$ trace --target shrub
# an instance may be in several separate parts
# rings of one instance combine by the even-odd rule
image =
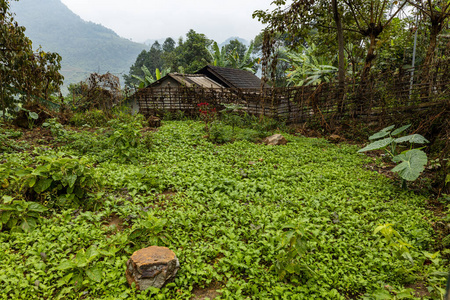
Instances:
[[[39,156],[37,165],[34,167],[15,166],[11,163],[6,163],[0,169],[0,179],[3,187],[7,188],[9,193],[22,198],[21,193],[29,198],[45,204],[50,207],[56,206],[60,207],[75,206],[89,207],[91,203],[84,202],[85,196],[89,190],[95,186],[96,182],[94,178],[94,174],[87,164],[86,160],[82,158],[72,157],[44,156]]]
[[[88,125],[92,127],[99,127],[105,125],[109,119],[109,118],[102,110],[94,109],[93,109],[88,111],[75,113],[70,120],[70,124],[74,125],[75,126],[79,126]]]

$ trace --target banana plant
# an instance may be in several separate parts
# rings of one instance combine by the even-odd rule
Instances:
[[[318,84],[325,82],[330,82],[335,76],[338,70],[339,69],[331,65],[327,59],[323,57],[319,60],[314,54],[317,48],[313,43],[308,47],[300,47],[297,52],[286,52],[287,59],[282,59],[282,60],[291,64],[292,68],[286,72],[288,80],[288,84],[298,86]]]
[[[253,50],[254,45],[252,43],[247,50],[242,58],[240,57],[238,51],[237,53],[237,49],[235,49],[229,53],[228,53],[227,57],[227,61],[229,62],[230,67],[243,70],[249,71],[253,73],[255,73],[253,66],[257,63],[258,59],[259,58],[253,58],[253,60],[250,56]]]
[[[144,77],[141,77],[136,75],[132,75],[132,77],[138,80],[139,80],[139,85],[135,85],[135,87],[139,89],[143,88],[160,79],[166,75],[170,72],[170,68],[166,69],[161,72],[158,68],[156,68],[155,73],[155,78],[148,69],[145,65],[141,67],[141,69],[144,73]]]
[[[210,56],[214,66],[225,67],[227,66],[226,52],[224,47],[223,47],[220,49],[217,43],[218,42],[214,42],[211,49],[207,48],[208,53]]]

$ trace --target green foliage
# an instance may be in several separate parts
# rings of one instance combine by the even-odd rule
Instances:
[[[66,136],[67,135],[67,131],[65,130],[63,125],[56,120],[55,118],[50,118],[52,119],[47,119],[42,125],[42,127],[50,129],[52,135],[58,138],[62,138]]]
[[[295,51],[290,51],[286,52],[288,59],[284,59],[284,61],[288,62],[292,65],[291,69],[286,72],[288,83],[295,86],[312,85],[316,85],[325,82],[329,82],[334,80],[338,69],[331,64],[331,61],[327,61],[325,57],[317,58],[315,54],[317,51],[317,46],[313,43],[307,47],[300,47]]]
[[[141,123],[137,121],[129,123],[123,123],[112,120],[107,123],[114,129],[112,134],[109,138],[109,143],[114,147],[115,157],[121,161],[129,161],[135,158],[137,154],[137,148],[140,142],[141,138],[141,133],[140,131],[142,127]]]
[[[0,127],[0,152],[5,153],[9,153],[17,151],[21,151],[25,150],[28,146],[25,142],[16,140],[22,136],[22,132],[11,129]]]
[[[101,110],[96,109],[92,109],[85,112],[78,112],[74,114],[70,120],[70,123],[76,126],[79,126],[88,125],[92,127],[98,127],[102,126],[108,122],[109,118],[106,114],[106,113]]]
[[[98,264],[94,264],[94,261],[100,254],[96,246],[92,245],[87,249],[82,249],[78,250],[74,259],[66,260],[61,261],[57,268],[57,270],[63,271],[65,275],[60,279],[58,280],[57,285],[60,287],[65,285],[69,286],[71,285],[76,287],[74,288],[79,288],[86,284],[90,281],[97,283],[101,281],[102,277],[102,270],[98,266]]]
[[[151,133],[152,149],[139,145],[136,159],[123,162],[114,156],[114,150],[110,143],[113,132],[122,128],[115,123],[94,132],[66,127],[68,144],[59,142],[59,150],[71,156],[84,157],[98,183],[98,188],[86,191],[85,199],[102,204],[96,207],[77,206],[72,209],[61,208],[45,215],[34,229],[28,233],[6,230],[0,232],[0,298],[13,299],[27,298],[44,299],[65,298],[114,299],[150,299],[192,299],[199,287],[220,289],[222,299],[348,299],[376,293],[387,284],[394,291],[402,291],[412,282],[423,282],[434,298],[445,283],[439,273],[447,269],[445,258],[435,254],[434,248],[438,243],[432,224],[435,219],[425,206],[426,198],[394,186],[390,180],[363,167],[369,160],[355,153],[357,147],[345,144],[335,145],[321,139],[310,139],[281,132],[290,142],[284,146],[269,146],[241,140],[219,146],[205,138],[204,122],[188,120],[184,121],[164,121],[163,126]],[[169,247],[177,254],[181,267],[174,282],[160,289],[137,291],[128,285],[124,276],[125,264],[134,251],[152,244]],[[37,169],[41,164],[40,156],[54,152],[47,147],[27,153],[0,154],[2,172],[14,172],[21,166]],[[392,255],[392,248],[384,238],[377,239],[373,233],[378,224],[393,224],[397,233],[410,245],[409,251],[416,264],[411,264],[399,255]],[[257,134],[257,130],[244,126],[260,120],[240,115],[242,124],[233,128],[236,136],[245,131]],[[20,200],[26,193],[12,194],[12,180],[9,187],[2,186],[0,193]],[[225,124],[226,131],[233,132],[232,125]],[[267,121],[266,128],[277,126]],[[280,280],[280,272],[285,272],[284,278]],[[92,145],[83,149],[81,144]],[[1,176],[0,184],[6,185]]]
[[[165,69],[161,74],[160,69],[156,68],[155,73],[155,77],[153,77],[153,76],[146,66],[145,65],[141,68],[144,73],[144,75],[142,78],[136,75],[132,75],[133,78],[137,80],[139,84],[134,86],[140,89],[146,87],[152,83],[160,79],[166,75],[170,72],[170,69]]]
[[[34,52],[32,48],[32,43],[30,39],[25,36],[25,27],[18,25],[10,11],[10,1],[0,1],[0,49],[1,53],[0,60],[0,76],[1,80],[0,91],[0,108],[4,117],[8,114],[12,114],[14,106],[22,102],[29,101],[32,96],[48,99],[51,92],[58,92],[63,78],[59,72],[60,68],[61,57],[56,53],[45,52],[40,49]],[[32,120],[37,116],[32,113],[28,115]]]
[[[374,233],[376,235],[379,231],[383,235],[389,247],[390,247],[398,254],[409,260],[413,264],[413,259],[409,251],[412,246],[404,240],[400,234],[393,228],[393,224],[383,224],[375,228]]]
[[[302,220],[296,225],[290,224],[283,227],[286,231],[282,233],[280,244],[280,249],[278,254],[276,263],[273,266],[275,270],[281,279],[285,278],[288,275],[295,275],[299,277],[311,277],[314,273],[305,261],[307,261],[306,257],[310,250],[310,242],[314,240],[313,236],[310,231],[307,231],[305,227],[308,220]]]
[[[419,134],[415,134],[394,138],[396,136],[402,133],[411,126],[410,124],[401,127],[393,131],[394,125],[392,125],[383,129],[369,137],[369,140],[376,140],[358,151],[359,153],[369,151],[381,149],[385,149],[387,153],[391,156],[393,162],[401,163],[392,169],[393,172],[397,172],[402,179],[408,181],[412,181],[416,180],[424,169],[428,161],[426,153],[419,149],[410,149],[398,154],[398,144],[408,142],[412,145],[413,143],[421,144],[428,143],[428,140]]]
[[[50,207],[57,206],[61,208],[73,205],[89,207],[91,203],[85,201],[86,194],[95,184],[93,172],[87,164],[86,159],[75,157],[64,157],[60,155],[37,156],[37,162],[35,167],[25,167],[11,163],[3,164],[0,168],[0,178],[7,188],[10,194],[19,196],[22,193],[29,194],[31,199],[39,201]]]
[[[9,229],[12,231],[21,231],[28,232],[33,230],[37,225],[41,213],[47,211],[46,207],[38,203],[32,202],[28,202],[21,200],[13,200],[13,198],[9,196],[3,195],[3,204],[0,204],[0,232],[3,228],[5,229]]]
[[[163,230],[166,223],[166,220],[161,220],[155,217],[152,212],[149,211],[140,213],[140,218],[133,224],[129,238],[131,241],[135,240],[139,240],[152,245],[158,245],[158,243],[161,239],[160,235]]]

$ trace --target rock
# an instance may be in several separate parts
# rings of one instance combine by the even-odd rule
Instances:
[[[149,127],[154,127],[154,128],[162,126],[161,125],[161,119],[155,116],[150,116],[148,119],[148,123]]]
[[[280,134],[275,134],[275,135],[268,137],[266,137],[263,141],[265,144],[270,145],[283,145],[287,144],[287,140]]]
[[[126,278],[130,285],[134,282],[137,290],[145,290],[152,286],[157,288],[161,288],[167,283],[174,279],[179,268],[179,262],[174,252],[165,247],[152,246],[134,252],[130,259],[127,262]]]

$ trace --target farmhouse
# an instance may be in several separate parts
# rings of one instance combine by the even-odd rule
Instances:
[[[139,104],[139,108],[140,112],[146,115],[157,115],[167,111],[176,111],[180,110],[188,114],[194,114],[198,112],[197,104],[201,102],[208,102],[220,106],[227,103],[241,104],[249,113],[256,113],[250,106],[257,108],[261,99],[261,80],[249,71],[208,65],[203,68],[194,74],[188,74],[170,73],[162,78],[149,85],[135,94],[135,97]]]
[[[242,89],[261,89],[261,79],[256,76],[252,73],[248,71],[244,70],[229,68],[208,65],[195,73],[197,74],[202,74],[215,81],[227,88]]]

